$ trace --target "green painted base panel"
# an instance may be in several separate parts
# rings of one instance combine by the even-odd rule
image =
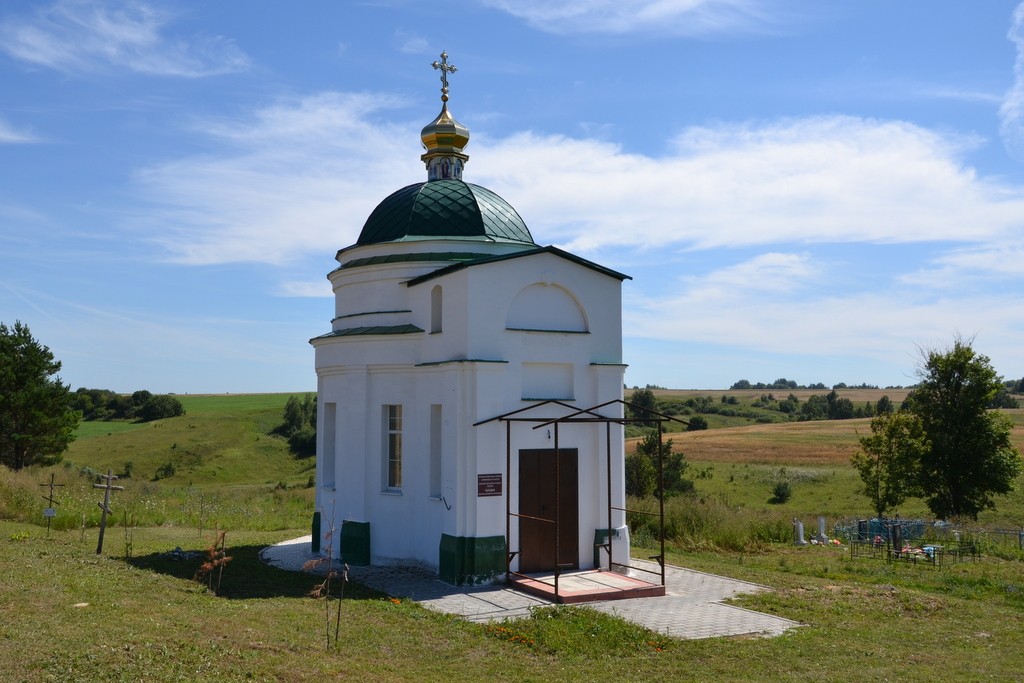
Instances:
[[[504,536],[480,537],[458,537],[442,534],[439,551],[439,579],[453,585],[476,585],[490,583],[506,571],[506,546]]]
[[[345,520],[342,524],[340,554],[343,561],[353,566],[370,566],[371,551],[370,544],[370,524],[366,522],[357,522]]]
[[[607,529],[595,529],[593,562],[596,569],[602,567],[602,560],[606,561],[608,556],[607,553],[601,546],[608,542],[609,534]],[[611,535],[612,539],[620,539],[620,533],[618,529],[611,529]],[[623,559],[619,558],[616,562],[628,562],[628,558]]]
[[[315,554],[320,552],[321,540],[321,519],[320,512],[316,510],[313,514],[311,525],[311,552]]]

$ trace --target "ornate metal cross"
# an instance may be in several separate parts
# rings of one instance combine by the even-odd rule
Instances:
[[[447,63],[448,54],[443,50],[440,56],[442,61],[435,60],[432,64],[432,68],[441,70],[442,93],[441,102],[447,102],[449,89],[447,77],[449,73],[456,73],[457,67],[453,65]]]

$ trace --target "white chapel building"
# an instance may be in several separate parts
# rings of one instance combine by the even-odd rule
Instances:
[[[381,201],[366,220],[356,243],[337,252],[338,267],[328,274],[336,301],[331,331],[312,339],[318,383],[318,423],[314,548],[354,564],[414,564],[431,569],[452,585],[488,582],[510,571],[545,571],[559,567],[589,568],[608,563],[594,545],[611,535],[615,558],[628,563],[629,545],[625,516],[623,426],[616,422],[552,421],[574,415],[621,418],[624,366],[622,362],[621,283],[627,276],[552,246],[539,246],[517,211],[492,190],[462,180],[470,132],[448,113],[447,72],[455,70],[442,60],[442,110],[422,132],[427,180],[403,187]]]

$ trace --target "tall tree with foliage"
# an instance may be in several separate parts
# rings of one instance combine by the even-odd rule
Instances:
[[[288,438],[290,447],[295,454],[301,457],[313,456],[316,451],[316,419],[317,405],[316,394],[306,394],[301,400],[295,396],[290,396],[286,403],[283,416],[283,422],[276,431]]]
[[[685,473],[689,465],[686,461],[683,453],[673,451],[673,439],[661,440],[656,430],[647,434],[637,443],[635,455],[629,457],[642,459],[651,465],[649,469],[636,463],[627,463],[627,493],[634,495],[646,495],[655,491],[657,487],[657,472],[660,441],[663,472],[663,483],[664,493],[668,496],[683,493],[690,493],[694,491],[693,481],[685,478]],[[638,490],[630,491],[630,481],[645,481],[648,470],[652,478],[649,491],[642,492]]]
[[[641,389],[637,388],[631,393],[626,410],[627,417],[644,420],[640,425],[653,425],[654,421],[647,421],[646,418],[655,417],[654,413],[657,411],[657,403],[656,398],[652,390],[648,388]]]
[[[32,337],[28,327],[19,321],[11,328],[0,322],[0,463],[17,470],[32,464],[58,462],[70,442],[74,440],[80,416],[70,405],[70,390],[55,376],[62,364],[55,360],[51,351]]]
[[[1009,493],[1022,467],[1020,453],[1013,447],[1010,438],[1013,423],[1005,415],[987,408],[1002,386],[1002,382],[991,365],[988,357],[976,353],[969,342],[958,338],[949,350],[925,350],[919,372],[920,384],[907,398],[908,409],[919,417],[931,445],[921,457],[919,482],[924,498],[932,512],[941,519],[964,516],[975,519],[981,511],[995,507],[994,495]]]
[[[909,497],[917,493],[920,463],[929,446],[921,421],[916,415],[906,412],[883,412],[871,420],[871,435],[859,437],[861,448],[851,459],[864,484],[864,493],[870,500],[878,518],[883,518],[887,512],[895,509]]]

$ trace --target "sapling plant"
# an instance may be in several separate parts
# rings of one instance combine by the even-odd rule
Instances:
[[[224,568],[233,558],[226,554],[226,532],[222,531],[217,534],[212,544],[206,550],[206,558],[197,571],[194,579],[200,582],[206,582],[209,588],[215,595],[219,595]],[[214,585],[214,576],[216,576],[216,585]]]
[[[326,647],[330,649],[332,642],[332,621],[333,623],[333,644],[336,649],[339,642],[340,628],[341,602],[344,596],[345,585],[348,581],[348,563],[342,563],[342,569],[335,569],[333,547],[335,532],[333,509],[332,511],[330,526],[324,536],[326,543],[324,556],[307,561],[303,566],[304,571],[319,571],[324,570],[324,580],[313,587],[309,593],[312,598],[324,600],[325,610],[325,639]],[[338,586],[338,596],[333,596],[334,584]],[[332,601],[337,602],[332,608]]]

